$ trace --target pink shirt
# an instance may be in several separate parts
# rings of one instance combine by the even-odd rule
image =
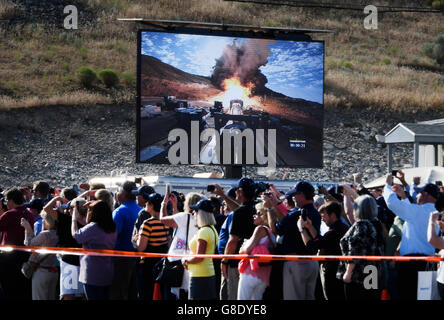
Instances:
[[[243,274],[247,274],[258,278],[269,286],[269,282],[271,270],[271,265],[260,265],[258,261],[253,259],[242,259],[239,263],[239,272]],[[265,228],[268,230],[270,237],[269,236],[267,235],[260,239],[259,243],[253,249],[249,254],[271,254],[267,248],[274,246],[275,238],[273,234],[270,231],[268,227]],[[273,242],[272,244],[270,240],[271,236]]]

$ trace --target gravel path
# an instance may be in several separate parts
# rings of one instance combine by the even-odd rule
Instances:
[[[33,182],[38,179],[45,179],[55,186],[69,186],[84,181],[93,176],[108,176],[118,173],[133,175],[165,175],[189,177],[196,173],[213,171],[222,172],[221,168],[216,166],[180,166],[139,164],[135,163],[136,112],[133,105],[98,105],[96,106],[61,106],[6,110],[0,111],[0,146],[3,151],[0,155],[0,186],[4,188]],[[324,132],[324,169],[288,169],[286,179],[306,179],[314,181],[350,181],[352,172],[363,172],[364,181],[368,181],[386,172],[386,148],[376,143],[374,134],[384,134],[400,122],[413,122],[438,118],[438,113],[418,114],[385,114],[368,110],[326,110]],[[413,155],[413,146],[405,144],[395,148],[393,155],[395,167],[411,166]],[[266,178],[259,175],[256,168],[246,168],[247,175],[256,178]],[[280,167],[271,178],[282,179],[287,169]]]

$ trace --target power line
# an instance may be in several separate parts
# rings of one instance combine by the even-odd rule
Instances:
[[[352,5],[336,3],[322,3],[295,1],[275,0],[277,1],[269,0],[223,0],[229,2],[238,2],[259,4],[266,5],[286,6],[297,7],[303,7],[316,8],[329,9],[346,10],[363,11],[366,5]],[[444,11],[429,8],[421,7],[411,7],[391,6],[377,5],[378,12],[406,12],[429,13],[441,13]]]

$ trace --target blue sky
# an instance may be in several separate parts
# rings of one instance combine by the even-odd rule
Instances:
[[[302,42],[278,40],[268,44],[270,52],[268,63],[259,68],[268,79],[267,88],[294,98],[300,98],[316,102],[323,103],[323,42]],[[204,76],[210,76],[216,59],[220,57],[225,46],[232,43],[235,38],[238,44],[245,40],[241,38],[210,36],[149,32],[142,32],[141,54],[154,56],[162,61],[188,73]]]

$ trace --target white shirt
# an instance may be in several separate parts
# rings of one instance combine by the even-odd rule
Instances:
[[[383,195],[389,209],[395,214],[405,221],[402,232],[402,237],[400,251],[401,255],[419,254],[430,255],[434,255],[436,249],[427,242],[427,232],[430,213],[436,211],[436,209],[433,203],[428,203],[421,205],[410,203],[409,199],[400,200],[390,186],[386,184]]]
[[[174,214],[173,218],[177,225],[177,227],[174,232],[174,236],[168,252],[170,254],[185,254],[189,253],[189,247],[192,237],[197,233],[198,229],[195,224],[195,221],[193,216],[185,212],[179,212],[181,213]],[[189,283],[189,273],[187,269],[185,269],[184,275],[181,287],[177,288],[171,288],[171,292],[173,293],[179,298],[179,289],[184,289],[188,291]],[[188,241],[186,241],[187,224],[188,216],[189,219]],[[180,257],[168,257],[169,261],[173,261],[181,259]]]
[[[186,254],[190,251],[187,249],[187,243],[189,245],[191,240],[198,230],[195,225],[195,221],[193,216],[185,212],[181,212],[176,214],[172,216],[177,225],[177,229],[174,232],[174,236],[168,252],[170,254]],[[189,216],[189,223],[188,240],[186,242],[187,220]],[[179,257],[170,257],[168,258],[170,261],[174,261],[180,259]]]

